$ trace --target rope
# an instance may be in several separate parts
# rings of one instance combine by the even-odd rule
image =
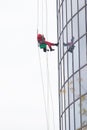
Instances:
[[[47,130],[49,130],[48,127],[48,119],[47,112],[46,103],[45,92],[44,88],[45,88],[43,80],[42,68],[41,63],[41,61],[39,49],[38,47],[38,51],[39,61],[40,66],[41,78],[42,84],[43,96],[45,108],[45,112],[47,125]],[[39,0],[37,0],[37,34],[38,34],[39,20]],[[42,1],[42,18],[43,16],[43,0]],[[43,17],[42,19],[42,27],[43,25]],[[42,33],[43,31],[43,26],[42,28]]]
[[[43,77],[42,70],[41,61],[39,49],[38,50],[39,59],[40,67],[41,76],[42,84],[43,94],[45,109],[46,118],[47,124],[47,130],[51,129],[50,128],[49,125],[50,127],[49,123],[49,95],[51,98],[52,111],[53,117],[53,130],[55,130],[54,115],[53,103],[52,94],[50,86],[49,70],[48,59],[48,54],[47,52],[46,59],[47,67],[46,65],[47,71],[47,107],[48,109],[46,109],[46,101],[44,87]],[[47,7],[47,0],[45,0],[46,14],[46,35],[48,38],[48,28],[47,30],[48,26],[48,16],[47,12],[48,14]],[[37,34],[38,34],[39,20],[39,0],[38,0],[37,5]],[[43,33],[43,0],[42,1],[42,7],[41,5],[42,9],[42,35]]]
[[[51,86],[50,87],[49,64],[48,64],[48,51],[46,56],[46,63],[47,63],[47,94],[48,96],[47,96],[47,103],[48,103],[48,119],[49,119],[49,95],[51,97],[51,105],[52,105],[52,115],[53,115],[53,129],[55,130],[55,123],[54,123],[55,121],[54,121],[54,108],[53,107],[52,91],[51,91]],[[46,35],[48,40],[48,11],[47,11],[48,8],[47,7],[48,7],[47,5],[49,4],[47,4],[47,0],[45,0],[45,4],[46,4]],[[48,124],[48,125],[50,125]],[[50,95],[49,94],[50,94]],[[49,123],[49,122],[48,122]],[[49,128],[48,129],[49,129]]]

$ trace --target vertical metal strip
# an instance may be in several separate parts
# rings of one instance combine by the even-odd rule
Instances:
[[[77,21],[78,25],[77,24],[78,28],[78,53],[79,67],[79,90],[80,96],[79,94],[80,98],[80,118],[81,130],[82,130],[82,120],[81,107],[81,83],[80,78],[81,80],[80,69],[80,41],[79,40],[80,36],[79,32],[80,34],[79,23],[79,1],[77,0],[77,8],[78,14],[77,15],[78,19],[78,23]]]
[[[73,77],[73,104],[74,116],[74,130],[76,130],[76,126],[75,115],[75,101],[74,103],[75,99],[75,93],[74,89],[75,91],[74,83],[75,85],[74,81],[75,83],[74,78],[74,55],[72,51],[72,71],[73,75],[72,73]],[[72,18],[71,20],[71,35],[73,38],[73,20]],[[72,11],[72,0],[71,1],[71,19],[72,17],[73,16]]]
[[[68,51],[67,54],[67,80],[69,77],[69,60]],[[68,117],[69,129],[70,130],[70,106],[68,109]],[[67,23],[68,23],[67,16],[67,7],[68,9],[67,4],[67,0],[66,0],[66,25],[69,25]],[[70,103],[69,94],[69,79],[68,81],[68,107]],[[68,27],[66,26],[66,40],[68,44]],[[67,49],[68,49],[68,48],[67,47]]]

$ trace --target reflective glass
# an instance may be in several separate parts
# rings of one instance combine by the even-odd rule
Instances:
[[[84,35],[84,37],[80,39],[80,64],[81,68],[85,63],[86,65],[87,60],[86,62],[86,37]]]
[[[66,130],[69,130],[69,112],[68,111],[70,110],[66,110]]]
[[[78,42],[76,42],[75,46],[74,44],[75,47],[73,52],[75,53],[73,53],[74,57],[74,72],[76,72],[79,68],[79,60],[78,47]]]
[[[81,86],[81,93],[82,95],[86,93],[87,93],[87,66],[81,70],[81,80],[80,78]]]
[[[81,128],[80,119],[80,100],[79,100],[75,102],[75,118],[76,126],[76,130],[79,130],[80,126]]]
[[[86,33],[86,28],[85,24],[86,26],[85,21],[85,9],[82,9],[79,13],[79,29],[80,33],[79,31],[80,35],[81,36]]]
[[[74,114],[73,105],[71,105],[70,108],[70,130],[74,130]]]

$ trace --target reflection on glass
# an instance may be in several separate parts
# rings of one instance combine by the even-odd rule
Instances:
[[[63,5],[63,22],[65,27],[66,23],[66,12],[65,3],[66,5],[65,1],[66,0],[64,0]]]
[[[68,21],[71,17],[71,0],[67,0],[67,19]]]
[[[70,42],[72,38],[71,33],[71,22],[69,22],[68,27],[68,42]]]
[[[77,1],[75,0],[73,0],[72,5],[72,10],[73,16],[77,11]]]
[[[62,115],[63,109],[63,108],[62,101],[63,103],[62,98],[62,93],[60,89],[60,115]]]
[[[85,4],[85,0],[78,0],[79,4],[79,9],[82,8]]]
[[[85,95],[81,97],[81,108],[82,120],[82,126],[83,126],[87,125],[87,95]]]
[[[65,86],[66,93],[65,94],[65,106],[67,109],[68,105],[68,83],[66,83]]]
[[[79,130],[80,126],[81,128],[80,119],[80,100],[79,100],[75,102],[75,118],[76,126],[76,130]]]
[[[73,85],[73,79],[72,77],[69,81],[69,102],[72,103],[73,101],[73,94],[74,90]]]
[[[61,63],[62,67],[62,87],[64,83],[64,76],[63,65],[63,59]]]
[[[67,53],[64,57],[65,64],[64,68],[65,66],[65,81],[66,81],[68,76],[67,75]]]
[[[73,105],[71,105],[70,108],[70,130],[74,130],[74,114]]]
[[[61,6],[60,11],[61,17],[60,15],[61,19],[61,31],[60,29],[61,33],[63,29],[62,26],[62,22],[63,24],[62,17],[63,17],[62,14],[62,8]]]
[[[80,97],[80,93],[78,92],[80,92],[79,87],[79,73],[76,73],[74,76],[74,87],[75,99],[79,98]]]
[[[63,115],[63,130],[65,130],[65,112]]]
[[[70,110],[66,110],[66,130],[69,130],[69,116],[68,111]]]
[[[86,65],[86,37],[82,37],[84,38],[80,39],[80,64],[81,68],[85,63]]]
[[[78,38],[78,26],[77,15],[73,18],[72,22],[73,20],[73,35],[75,38],[75,42]]]
[[[72,74],[72,53],[68,52],[69,54],[68,58],[69,62],[69,78]]]
[[[74,54],[74,72],[76,72],[78,70],[79,66],[79,61],[78,56],[79,58],[78,53],[78,42],[76,42],[74,51],[73,56]]]
[[[65,108],[64,103],[64,98],[65,92],[65,88],[63,88],[62,91],[62,98],[63,108],[63,112]]]
[[[63,39],[61,35],[61,57],[63,57]]]
[[[86,33],[85,18],[85,9],[84,9],[80,11],[79,16],[79,30],[80,32],[79,31],[80,35],[81,36]],[[83,0],[81,0],[81,1],[82,1]]]
[[[87,93],[87,66],[81,70],[81,80],[82,78],[81,83],[81,93],[82,95],[86,93]]]
[[[66,31],[66,27],[64,30],[64,43],[67,43],[67,37],[66,39],[67,36]],[[64,54],[66,52],[67,48],[68,47],[64,47]]]

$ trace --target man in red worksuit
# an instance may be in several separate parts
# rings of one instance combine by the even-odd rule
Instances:
[[[49,51],[48,49],[47,51],[46,45],[48,45],[49,49],[50,47],[50,51],[54,51],[54,49],[52,49],[52,46],[58,46],[58,43],[56,44],[46,41],[44,35],[40,34],[37,34],[37,40],[41,49],[43,49],[44,52]]]

